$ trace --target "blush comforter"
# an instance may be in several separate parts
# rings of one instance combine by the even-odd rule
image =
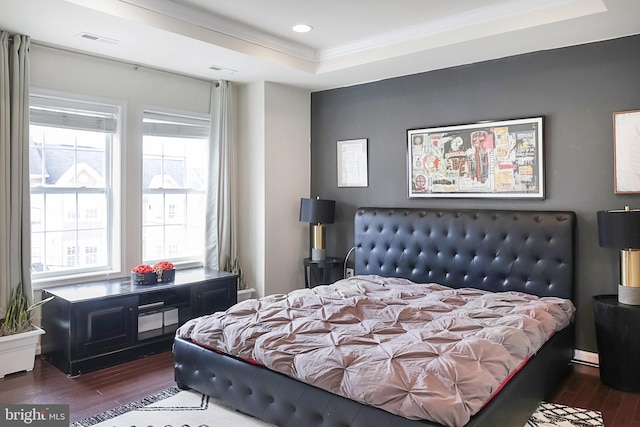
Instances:
[[[551,297],[540,297],[514,292],[493,293],[470,288],[454,289],[435,284],[417,284],[404,279],[369,276],[357,276],[331,285],[293,291],[286,295],[275,295],[239,303],[226,311],[191,320],[177,330],[177,335],[213,349],[245,359],[252,359],[269,368],[331,392],[410,419],[425,419],[454,427],[462,426],[485,404],[507,379],[539,349],[549,337],[569,324],[575,310],[570,300]]]

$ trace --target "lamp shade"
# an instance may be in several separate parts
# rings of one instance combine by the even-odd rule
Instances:
[[[598,211],[597,215],[599,238],[599,244],[601,247],[621,249],[640,249],[640,210],[611,210],[609,211]]]
[[[317,224],[331,224],[334,222],[335,212],[335,201],[316,198],[317,199],[311,199],[301,198],[299,221]]]

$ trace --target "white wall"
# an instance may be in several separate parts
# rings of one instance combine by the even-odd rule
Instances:
[[[298,221],[300,197],[309,197],[310,185],[310,95],[308,91],[279,84],[261,82],[239,87],[239,94],[239,153],[239,185],[241,192],[239,200],[240,220],[239,228],[240,256],[245,269],[248,285],[257,289],[259,295],[284,293],[304,286],[302,262],[308,251],[308,225]]]
[[[269,82],[266,86],[266,150],[265,154],[266,168],[265,182],[266,186],[266,245],[265,249],[267,286],[268,293],[285,293],[304,286],[302,260],[308,253],[308,224],[299,222],[300,197],[309,197],[310,187],[310,92],[303,90]]]
[[[260,296],[265,296],[265,185],[264,181],[265,171],[265,138],[264,134],[265,120],[264,107],[265,103],[264,82],[238,87],[237,91],[238,109],[238,189],[239,193],[238,198],[238,225],[239,257],[243,266],[244,277],[248,287],[254,288]]]

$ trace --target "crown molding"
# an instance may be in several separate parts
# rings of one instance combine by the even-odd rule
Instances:
[[[602,0],[538,0],[534,2],[527,0],[514,0],[476,9],[392,31],[372,37],[335,47],[318,51],[317,58],[319,62],[356,54],[371,50],[434,37],[453,32],[470,31],[478,27],[486,27],[490,23],[519,20],[521,27],[530,27],[606,11],[607,9]],[[566,13],[554,13],[559,9],[567,9],[571,12],[569,17]],[[539,17],[535,20],[526,17],[532,14]],[[475,36],[484,34],[475,33]]]

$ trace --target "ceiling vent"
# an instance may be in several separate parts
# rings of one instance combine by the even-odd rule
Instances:
[[[229,74],[233,74],[237,72],[237,70],[235,70],[219,66],[215,65],[213,65],[209,67],[209,69],[216,72],[220,72]]]
[[[120,41],[102,36],[97,35],[86,32],[82,32],[77,36],[79,37],[88,40],[99,42],[106,44],[114,45],[118,43]]]

